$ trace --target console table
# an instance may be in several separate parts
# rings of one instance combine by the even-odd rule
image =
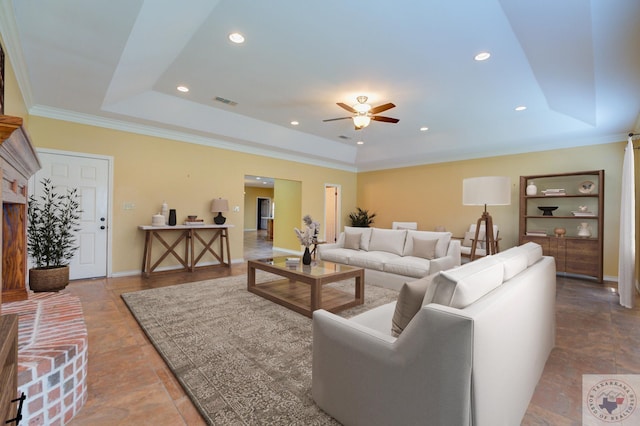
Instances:
[[[199,261],[209,252],[220,263],[214,266],[231,267],[228,231],[234,225],[212,225],[191,225],[157,226],[141,225],[137,228],[145,232],[145,241],[142,266],[142,276],[149,277],[168,256],[172,255],[183,267],[180,271],[188,271],[193,272],[196,268]],[[156,261],[152,264],[152,251],[154,239],[165,249]],[[203,246],[196,252],[196,240]],[[178,249],[184,241],[183,250]],[[216,251],[215,241],[219,243]],[[225,248],[227,261],[225,263]]]

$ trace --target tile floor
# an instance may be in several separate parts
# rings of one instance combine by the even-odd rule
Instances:
[[[89,398],[79,414],[72,420],[71,425],[109,425],[120,424],[153,425],[200,425],[205,423],[139,327],[120,298],[121,293],[225,276],[246,274],[246,265],[237,264],[230,269],[216,268],[189,273],[168,274],[146,279],[137,276],[111,279],[99,279],[74,282],[65,290],[79,297],[83,304],[89,336],[89,371],[88,380]],[[603,285],[581,280],[558,277],[557,296],[557,340],[523,422],[527,425],[581,425],[581,374],[640,373],[640,297],[636,303],[636,308],[630,311],[619,306],[615,286],[608,284]],[[254,234],[248,235],[247,258],[270,256],[270,244]]]

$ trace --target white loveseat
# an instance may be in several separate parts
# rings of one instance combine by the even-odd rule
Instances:
[[[323,244],[318,246],[318,258],[323,260],[365,268],[365,283],[399,290],[404,283],[444,270],[461,265],[460,241],[451,238],[451,232],[441,232],[350,227],[346,226],[335,244]],[[352,240],[355,235],[357,241]]]
[[[379,425],[508,426],[520,424],[555,341],[555,263],[553,257],[543,257],[541,247],[533,242],[498,253],[415,282],[431,280],[415,314],[398,337],[392,335],[391,326],[396,308],[396,302],[377,307],[348,320],[320,309],[313,313],[312,395],[319,407],[345,425]]]

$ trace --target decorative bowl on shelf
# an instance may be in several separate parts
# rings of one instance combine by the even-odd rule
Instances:
[[[556,210],[559,207],[557,206],[539,206],[538,209],[542,211],[543,211],[543,216],[550,216],[554,215],[551,213]]]

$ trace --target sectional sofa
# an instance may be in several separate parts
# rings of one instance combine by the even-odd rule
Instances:
[[[313,315],[312,397],[320,407],[344,425],[388,425],[507,426],[520,425],[555,341],[555,308],[556,274],[554,258],[542,256],[542,248],[533,242],[402,285],[397,302],[383,305],[348,319],[318,309]]]
[[[451,232],[441,232],[350,227],[346,226],[335,244],[323,244],[318,246],[318,258],[323,260],[365,268],[365,283],[399,290],[404,283],[444,270],[461,265],[460,241],[453,239]]]

